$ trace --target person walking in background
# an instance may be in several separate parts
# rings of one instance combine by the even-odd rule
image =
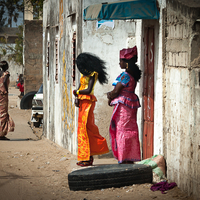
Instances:
[[[10,73],[7,71],[9,67],[8,68],[8,63],[5,61],[1,61],[0,64],[0,140],[9,140],[6,136],[8,132],[13,132],[14,130],[15,125],[14,122],[8,113],[8,87],[10,82],[9,79]]]
[[[140,150],[140,146],[138,134],[137,117],[137,110],[140,106],[139,97],[135,94],[135,90],[137,83],[141,77],[141,71],[135,63],[137,62],[137,46],[127,49],[122,49],[120,52],[120,65],[121,69],[125,69],[125,72],[122,72],[116,79],[112,85],[115,86],[113,90],[107,93],[108,102],[109,106],[114,106],[114,108],[109,129],[110,135],[111,146],[114,157],[118,159],[118,163],[134,163],[134,161],[140,161],[141,159]]]
[[[76,98],[75,101],[75,105],[79,107],[78,126],[78,134],[77,132],[78,140],[78,159],[77,166],[89,166],[93,164],[93,155],[98,155],[108,153],[109,151],[107,144],[106,139],[102,137],[99,133],[99,129],[95,124],[94,113],[93,113],[96,101],[98,101],[94,95],[94,87],[98,79],[101,85],[108,82],[107,75],[105,71],[105,62],[96,56],[89,53],[82,53],[78,55],[76,62],[78,68],[81,74],[79,89],[72,91]]]
[[[24,96],[24,83],[23,74],[20,74],[19,79],[19,84],[18,82],[17,86],[19,89],[21,93],[20,92],[20,96]]]

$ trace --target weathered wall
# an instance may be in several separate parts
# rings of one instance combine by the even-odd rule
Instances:
[[[199,13],[200,13],[200,9],[190,8],[175,1],[167,1],[166,36],[166,60],[164,72],[165,81],[164,90],[164,106],[165,104],[164,113],[164,152],[167,163],[167,176],[171,181],[175,181],[181,189],[199,196],[198,192],[200,191],[200,170],[199,166],[200,156],[200,136],[199,132],[200,124],[200,87],[199,83],[200,79],[200,67],[199,60],[200,48],[199,50],[200,42],[200,28],[199,24],[196,20],[200,18]]]
[[[42,58],[42,48],[43,50],[42,43],[42,21],[40,20],[30,20],[32,21],[25,20],[24,23],[24,86],[25,94],[31,91],[37,91],[41,85],[43,81]]]
[[[77,132],[76,128],[77,126],[76,122],[77,122],[78,109],[75,109],[74,101],[72,93],[72,90],[77,87],[79,79],[79,75],[76,71],[76,86],[73,86],[72,72],[73,66],[73,49],[72,40],[74,32],[76,32],[76,55],[80,52],[82,39],[81,32],[82,15],[81,6],[81,1],[74,1],[60,0],[55,2],[54,0],[44,2],[43,27],[43,47],[44,45],[43,54],[43,66],[44,94],[45,92],[44,101],[44,135],[49,139],[66,148],[76,155],[77,151]],[[55,40],[58,39],[58,51],[56,51]],[[56,66],[56,54],[58,54],[58,63]],[[57,73],[57,82],[55,77]]]

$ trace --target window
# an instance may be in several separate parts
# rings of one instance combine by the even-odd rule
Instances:
[[[58,72],[59,58],[59,53],[58,42],[58,38],[56,38],[55,41],[55,68],[56,66],[55,75],[55,80],[57,84],[58,82]]]
[[[76,68],[76,62],[75,64],[76,58],[76,32],[73,33],[72,44],[72,55],[73,53],[72,57],[73,55],[72,71],[73,85],[74,86],[75,86],[75,82]]]
[[[47,42],[47,51],[46,60],[47,74],[48,80],[49,78],[49,52],[50,46],[50,42]]]

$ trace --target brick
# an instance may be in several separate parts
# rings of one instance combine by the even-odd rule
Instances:
[[[183,28],[183,38],[188,38],[189,34],[189,29],[185,23],[182,28]]]
[[[173,52],[172,57],[173,61],[172,59],[172,65],[175,66],[176,66],[176,54],[174,53]]]
[[[172,66],[173,64],[173,56],[171,52],[168,53],[169,65]]]
[[[180,66],[180,60],[179,53],[176,53],[175,56],[176,57],[175,66]]]

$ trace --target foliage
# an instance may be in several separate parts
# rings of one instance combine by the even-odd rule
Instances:
[[[4,6],[1,6],[0,9],[0,27],[4,26],[5,24],[6,18],[4,17],[5,11]]]
[[[10,44],[7,44],[6,40],[1,38],[1,43],[5,44],[1,46],[0,49],[1,50],[3,55],[8,55],[8,59],[10,60],[14,59],[13,60],[20,65],[23,65],[23,27],[22,25],[18,27],[19,30],[18,37],[15,41],[15,45],[14,46]]]
[[[1,7],[0,11],[0,13],[1,11],[0,16],[4,14],[5,14],[5,8],[7,11],[8,15],[7,22],[6,26],[12,27],[12,21],[17,22],[17,20],[19,16],[19,12],[21,8],[22,3],[21,2],[20,4],[21,0],[0,0],[0,9]],[[5,20],[4,23],[5,25]],[[5,17],[4,19],[6,19]]]
[[[34,19],[39,19],[43,14],[43,1],[45,0],[0,0],[0,27],[3,26],[7,26],[12,27],[12,21],[17,22],[19,15],[20,12],[28,11],[32,13],[34,17]],[[7,12],[8,17],[6,19],[5,16],[5,9]],[[7,19],[7,24],[5,24],[5,23]]]
[[[12,21],[17,22],[19,16],[19,12],[29,11],[33,13],[34,19],[39,19],[43,14],[43,1],[45,0],[0,0],[0,28],[3,26],[12,27]],[[0,38],[0,43],[3,43],[0,47],[1,54],[6,55],[8,55],[8,59],[10,60],[12,59],[17,63],[21,65],[23,65],[23,25],[19,26],[18,25],[19,30],[18,37],[15,41],[15,45],[9,44],[7,42],[5,38]],[[6,8],[8,14],[8,18],[5,17],[5,10]]]

